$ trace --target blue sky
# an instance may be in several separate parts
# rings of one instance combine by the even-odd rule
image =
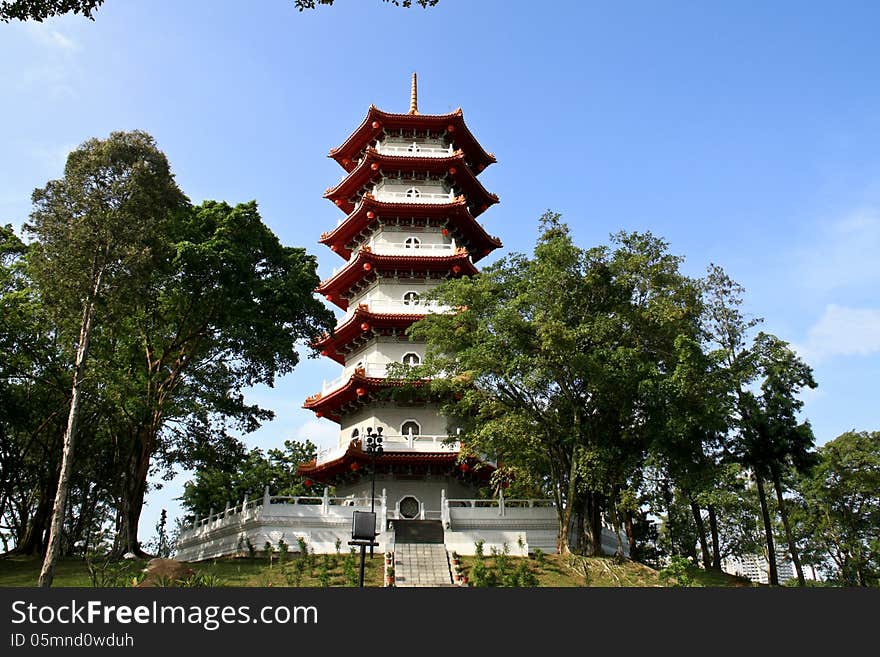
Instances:
[[[410,72],[419,71],[421,112],[442,113],[462,107],[472,132],[499,160],[480,177],[502,200],[480,219],[506,245],[501,253],[531,250],[539,215],[548,208],[562,213],[581,246],[603,243],[616,230],[650,230],[668,240],[672,251],[686,256],[686,271],[698,276],[711,261],[720,264],[747,289],[747,311],[766,319],[763,328],[793,343],[814,367],[819,388],[806,396],[806,411],[820,444],[851,428],[878,430],[877,375],[880,368],[880,87],[879,4],[871,2],[610,2],[515,0],[443,0],[433,10],[397,9],[374,0],[337,0],[336,6],[298,14],[291,0],[107,0],[94,22],[71,16],[36,24],[0,24],[0,220],[19,227],[30,211],[30,192],[62,174],[66,153],[91,136],[104,137],[114,130],[146,129],[168,156],[181,187],[194,200],[258,201],[265,221],[288,245],[303,245],[318,256],[323,277],[342,261],[315,240],[336,222],[340,212],[321,196],[343,173],[325,154],[359,124],[371,102],[388,111],[407,110]],[[278,418],[247,438],[254,446],[276,446],[289,437],[330,445],[336,426],[300,409],[303,399],[339,373],[333,362],[306,360],[274,388],[252,390],[252,398],[275,410]],[[148,538],[163,506],[175,516],[183,476],[149,496],[141,527]]]

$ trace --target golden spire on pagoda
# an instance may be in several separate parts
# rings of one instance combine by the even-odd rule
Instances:
[[[417,79],[417,75],[416,72],[413,72],[412,77],[411,94],[409,114],[411,115],[415,115],[419,114],[418,109]]]

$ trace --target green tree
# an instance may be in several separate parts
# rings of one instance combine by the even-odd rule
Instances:
[[[804,387],[817,387],[810,367],[794,354],[786,343],[771,335],[759,332],[753,349],[757,370],[762,378],[759,395],[748,390],[741,392],[742,430],[735,448],[741,461],[751,468],[758,490],[765,526],[770,566],[770,584],[779,584],[776,568],[772,524],[765,499],[764,480],[769,479],[776,493],[776,504],[784,529],[790,555],[795,566],[799,585],[805,587],[805,579],[789,520],[783,485],[785,472],[791,468],[798,472],[806,471],[812,465],[814,438],[809,422],[801,422],[796,418],[804,403],[796,396]]]
[[[818,448],[818,462],[811,471],[803,476],[797,486],[803,500],[792,514],[796,533],[804,537],[808,552],[818,560],[830,560],[834,565],[835,579],[845,586],[880,586],[880,432],[849,431]]]
[[[7,22],[14,19],[22,21],[33,20],[41,22],[49,17],[71,13],[80,14],[94,21],[93,12],[103,4],[105,0],[1,0],[0,5],[0,20]],[[314,9],[320,5],[333,5],[335,0],[293,0],[295,7],[301,12],[307,9]],[[382,0],[396,6],[408,8],[414,4],[413,0]],[[440,0],[415,0],[415,4],[425,8],[435,6]]]
[[[236,504],[246,497],[252,500],[262,497],[264,489],[268,486],[273,495],[291,496],[314,494],[304,485],[304,480],[297,472],[297,465],[315,458],[317,447],[309,441],[301,442],[286,439],[283,449],[271,449],[265,454],[258,448],[246,451],[244,445],[239,443],[239,456],[234,451],[223,461],[215,460],[201,464],[196,470],[194,478],[186,483],[181,498],[183,506],[194,516],[207,517],[212,511],[219,511],[229,503]]]
[[[187,201],[174,182],[167,160],[148,134],[136,131],[130,133],[116,132],[105,140],[92,139],[86,142],[68,156],[63,179],[52,181],[33,193],[34,210],[25,229],[37,239],[29,253],[30,270],[45,306],[49,308],[61,332],[76,344],[68,419],[63,441],[61,470],[53,510],[48,545],[39,581],[40,586],[51,586],[60,546],[61,532],[73,464],[74,451],[90,343],[97,320],[108,326],[119,319],[142,292],[152,264],[157,240],[163,222],[186,205]]]
[[[576,247],[558,214],[548,213],[541,220],[541,232],[533,258],[514,254],[485,269],[480,276],[448,281],[436,293],[442,303],[463,309],[459,313],[431,315],[411,327],[411,336],[427,343],[425,365],[410,372],[413,377],[430,376],[432,389],[445,401],[445,411],[464,431],[465,450],[494,456],[509,468],[530,472],[555,499],[559,517],[559,550],[567,552],[571,543],[592,554],[600,554],[603,514],[618,524],[616,504],[644,459],[648,444],[658,435],[662,408],[658,382],[674,353],[673,342],[679,331],[692,329],[697,308],[695,289],[677,270],[681,259],[666,253],[666,244],[649,234],[620,234],[614,237],[615,248],[601,247],[586,250]]]
[[[263,222],[254,201],[234,206],[212,201],[176,214],[165,233],[167,255],[153,267],[148,288],[115,335],[108,335],[104,346],[107,392],[115,403],[113,432],[120,449],[121,482],[117,552],[141,552],[136,531],[154,455],[166,466],[190,465],[195,452],[207,450],[224,435],[223,425],[231,420],[239,431],[251,432],[273,413],[245,403],[243,389],[258,384],[273,385],[276,377],[291,372],[299,360],[298,348],[333,326],[333,315],[311,293],[318,283],[315,258],[301,248],[285,247]]]

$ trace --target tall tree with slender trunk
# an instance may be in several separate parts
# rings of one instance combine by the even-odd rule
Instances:
[[[61,534],[74,459],[78,424],[91,342],[98,325],[109,325],[123,317],[133,301],[141,294],[153,262],[162,223],[189,203],[175,183],[165,156],[146,132],[115,132],[106,140],[90,139],[68,156],[63,179],[51,181],[33,193],[34,210],[25,228],[36,240],[30,253],[30,270],[44,303],[53,315],[60,331],[71,338],[75,351],[69,410],[63,441],[61,467],[53,508],[48,545],[39,579],[40,587],[51,586],[60,547]]]

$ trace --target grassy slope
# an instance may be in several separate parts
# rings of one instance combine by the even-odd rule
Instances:
[[[630,562],[619,563],[612,558],[562,557],[558,555],[546,555],[542,564],[531,558],[528,563],[542,587],[657,587],[666,586],[656,571],[641,564]],[[204,562],[189,565],[215,585],[240,587],[289,586],[294,584],[292,561],[281,565],[275,561],[270,569],[265,558],[239,558]],[[0,587],[35,586],[40,568],[40,560],[32,558],[15,557],[0,559]],[[62,560],[58,566],[54,586],[65,587],[71,586],[90,587],[92,583],[84,562],[77,560]],[[704,571],[693,567],[689,572],[693,586],[751,586],[751,582],[722,573]],[[382,586],[383,570],[383,554],[377,554],[373,560],[367,558],[365,576],[366,586]],[[342,568],[343,556],[338,556],[336,565],[329,569],[331,586],[348,586]],[[127,582],[144,566],[143,562],[135,561],[126,563],[118,581]],[[306,572],[300,586],[320,586],[317,566],[313,574]],[[463,570],[467,574],[473,564],[473,557],[462,557]],[[495,568],[495,560],[489,555],[485,563],[490,568]],[[518,566],[522,559],[510,557],[512,568]],[[317,555],[316,564],[320,563],[324,556]]]

